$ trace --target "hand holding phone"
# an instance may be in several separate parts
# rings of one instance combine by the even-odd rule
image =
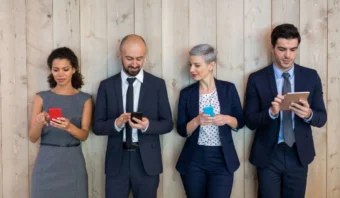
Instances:
[[[50,108],[49,110],[50,120],[55,119],[61,117],[62,117],[62,113],[61,108]]]
[[[134,117],[140,120],[142,120],[143,116],[143,113],[141,112],[131,112],[131,121],[136,124],[137,122],[133,120]]]
[[[206,114],[210,115],[210,117],[214,117],[214,110],[212,106],[207,106],[203,108],[203,113]]]

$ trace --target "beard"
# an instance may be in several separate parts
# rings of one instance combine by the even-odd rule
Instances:
[[[124,65],[122,60],[123,70],[124,72],[130,76],[134,76],[138,75],[141,69],[141,67],[139,66],[134,67],[129,65],[127,66]],[[138,69],[136,70],[130,70],[132,69]]]
[[[125,67],[124,65],[123,67],[123,71],[130,76],[134,76],[138,75],[141,69],[140,66],[135,67],[129,66]],[[137,68],[137,70],[132,70],[130,69],[134,69]]]

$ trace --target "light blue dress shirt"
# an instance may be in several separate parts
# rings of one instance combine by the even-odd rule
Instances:
[[[282,77],[283,71],[278,68],[274,63],[273,66],[276,84],[278,94],[281,94],[282,96],[282,90],[284,83],[284,78]],[[295,81],[294,70],[294,66],[289,70],[286,72],[290,74],[289,80],[291,85],[291,92],[294,92],[295,90]],[[283,132],[282,121],[283,116],[282,115],[282,111],[280,111],[280,127],[279,132],[278,143],[284,142],[284,137]],[[295,128],[295,122],[294,120],[295,114],[296,113],[292,112],[292,125],[293,131]],[[277,119],[279,116],[279,114],[278,114],[274,116],[270,114],[270,109],[268,110],[269,116],[273,119]],[[305,119],[305,122],[309,122],[312,118],[313,114],[313,111],[311,115],[308,119]]]

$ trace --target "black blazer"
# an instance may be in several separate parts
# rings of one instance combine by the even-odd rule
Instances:
[[[176,168],[181,174],[185,174],[187,171],[190,164],[193,153],[197,150],[199,133],[200,126],[193,132],[191,136],[187,137],[186,124],[199,114],[199,84],[198,82],[181,90],[180,95],[178,109],[177,132],[183,137],[187,138],[177,163]],[[229,115],[235,117],[239,123],[237,129],[241,129],[244,125],[242,108],[238,94],[235,85],[229,82],[219,80],[215,79],[215,81],[218,97],[220,104],[220,114]],[[221,141],[224,158],[229,172],[232,173],[237,170],[240,164],[239,161],[232,138],[231,129],[228,125],[219,126],[219,133]]]
[[[252,130],[256,130],[252,146],[250,157],[250,162],[257,167],[265,167],[269,165],[273,154],[277,146],[280,123],[280,117],[274,120],[270,118],[268,111],[271,106],[271,103],[278,94],[274,73],[273,65],[272,64],[250,75],[247,83],[245,103],[245,120],[247,127]],[[308,101],[313,112],[312,120],[308,123],[296,115],[294,118],[295,122],[295,136],[297,151],[299,157],[302,164],[305,166],[314,160],[315,153],[313,140],[311,126],[321,127],[326,123],[327,115],[323,99],[322,84],[319,76],[315,70],[300,66],[295,64],[294,68],[295,84],[295,92],[307,91],[311,92],[308,98]]]
[[[142,133],[139,129],[138,133],[138,137],[140,153],[145,170],[148,175],[157,175],[162,173],[162,161],[159,135],[170,132],[173,128],[173,124],[171,111],[166,88],[165,81],[144,71],[144,79],[141,87],[138,108],[138,112],[143,112],[143,116],[149,118],[149,126],[146,132]],[[96,135],[108,135],[108,141],[106,153],[105,168],[106,175],[114,176],[119,172],[122,158],[122,154],[123,132],[117,132],[114,126],[115,119],[121,115],[124,111],[122,97],[122,87],[121,74],[119,73],[101,82],[98,91],[96,102],[96,106],[94,114],[93,131]]]

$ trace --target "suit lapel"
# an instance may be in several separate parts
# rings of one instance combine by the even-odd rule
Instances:
[[[144,76],[143,83],[141,83],[140,92],[139,98],[137,111],[141,112],[142,111],[141,108],[142,107],[144,103],[144,100],[145,96],[144,98],[147,88],[146,88],[148,85],[148,77],[147,73],[143,71],[144,72]]]
[[[228,99],[224,96],[226,96],[225,89],[224,89],[222,84],[216,79],[215,78],[215,82],[218,98],[220,105],[220,114],[224,114],[225,113],[224,109],[225,111],[225,106],[224,106],[226,102],[224,102]]]
[[[197,82],[194,86],[190,94],[190,107],[191,111],[190,111],[192,114],[192,116],[197,116],[197,115],[199,112],[199,83]]]
[[[300,67],[299,65],[295,64],[294,69],[294,86],[295,84],[294,90],[295,92],[299,92],[306,91],[305,89],[304,91],[304,86],[303,75],[301,74]]]
[[[278,93],[275,79],[274,68],[273,70],[273,65],[269,65],[268,68],[268,79],[271,91],[272,91],[273,97],[271,98],[275,98],[276,97]]]
[[[115,93],[117,101],[118,101],[119,111],[121,113],[125,112],[124,111],[122,98],[123,98],[122,88],[122,84],[121,75],[117,75],[117,76],[114,80],[114,85],[115,89],[114,89],[116,93]]]

